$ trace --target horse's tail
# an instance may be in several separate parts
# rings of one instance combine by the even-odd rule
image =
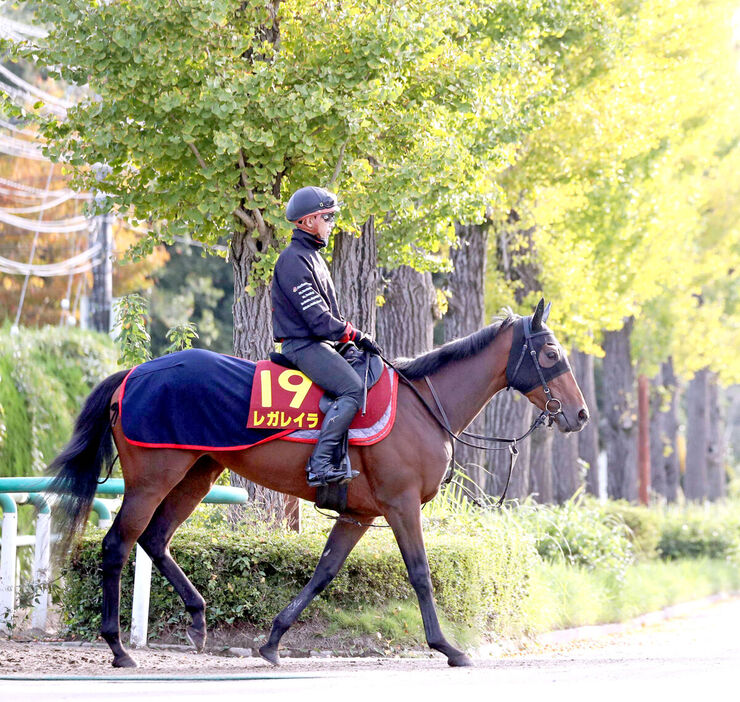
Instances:
[[[61,539],[57,546],[59,555],[66,553],[77,533],[83,531],[93,503],[99,478],[104,467],[108,470],[114,462],[111,424],[110,419],[110,404],[114,393],[129,371],[125,370],[113,374],[97,385],[88,397],[77,419],[72,437],[60,454],[50,464],[47,471],[55,475],[48,490],[57,495],[55,515]]]

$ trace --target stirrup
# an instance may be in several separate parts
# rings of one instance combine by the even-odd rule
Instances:
[[[307,477],[307,484],[311,487],[318,487],[333,484],[346,484],[359,475],[359,472],[350,468],[349,471],[343,468],[333,468],[322,474],[318,474],[308,470]]]
[[[310,487],[318,487],[333,484],[342,485],[348,483],[359,475],[359,471],[352,469],[349,459],[349,457],[346,453],[339,466],[330,465],[327,471],[319,473],[315,473],[310,463],[306,466],[307,476],[307,482]]]

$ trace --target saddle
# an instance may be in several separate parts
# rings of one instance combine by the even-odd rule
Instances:
[[[318,486],[316,496],[316,507],[330,509],[340,514],[346,510],[348,483],[352,479],[353,473],[349,458],[349,432],[339,446],[338,453],[335,457],[336,463],[344,467],[347,477],[347,481],[341,484],[333,483]],[[369,390],[379,381],[384,370],[384,364],[379,356],[358,349],[352,344],[345,344],[337,350],[353,368],[365,385],[365,400]],[[299,370],[289,359],[279,352],[272,352],[269,359],[277,365],[290,369]],[[325,415],[333,399],[326,391],[319,401],[319,408]]]
[[[367,392],[381,379],[384,368],[384,364],[379,356],[360,350],[353,344],[348,343],[340,346],[337,350],[353,368],[363,382],[367,379]],[[299,370],[286,356],[278,352],[271,352],[269,356],[272,363],[293,370]],[[319,406],[320,410],[325,413],[331,403],[332,399],[326,392],[321,398]]]

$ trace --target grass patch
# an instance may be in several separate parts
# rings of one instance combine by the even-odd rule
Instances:
[[[393,600],[381,606],[337,609],[324,606],[319,609],[328,622],[326,634],[330,636],[341,632],[361,636],[375,637],[385,647],[391,650],[401,647],[426,647],[426,643],[421,615],[417,601],[413,599],[407,600]],[[480,644],[482,632],[468,625],[450,620],[444,614],[440,614],[440,623],[443,630],[453,643],[463,648],[470,648]]]
[[[732,592],[740,589],[740,570],[731,561],[703,558],[694,560],[637,562],[626,570],[620,579],[611,573],[566,565],[560,562],[544,562],[534,572],[530,586],[530,596],[525,605],[524,619],[529,623],[530,631],[536,633],[557,629],[622,621],[676,604],[697,599],[722,592]]]

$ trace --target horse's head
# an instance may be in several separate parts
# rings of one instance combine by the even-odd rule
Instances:
[[[507,384],[521,392],[540,409],[547,411],[562,432],[580,431],[589,420],[589,413],[582,394],[573,374],[565,352],[550,329],[545,325],[550,309],[550,302],[546,307],[542,298],[532,316],[519,318],[514,324],[513,338],[506,371]]]

